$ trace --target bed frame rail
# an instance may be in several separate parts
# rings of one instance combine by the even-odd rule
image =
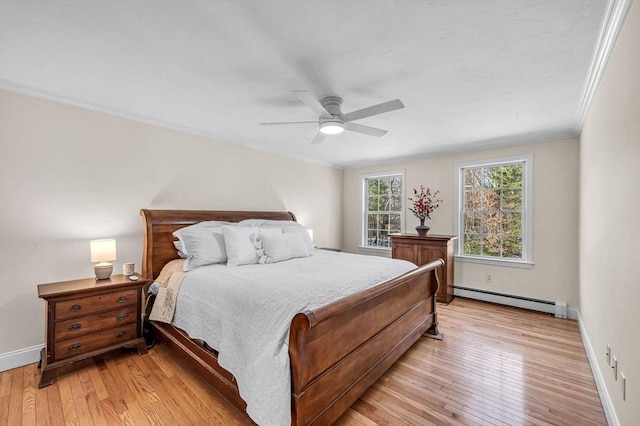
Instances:
[[[350,406],[421,336],[426,333],[437,335],[437,318],[434,295],[437,291],[438,284],[435,272],[444,262],[439,259],[415,270],[363,292],[347,297],[315,310],[297,314],[292,323],[289,348],[292,370],[292,424],[328,424],[334,422]]]

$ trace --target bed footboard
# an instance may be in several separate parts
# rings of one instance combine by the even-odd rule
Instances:
[[[423,334],[438,335],[435,301],[438,285],[435,269],[445,263],[440,259],[368,290],[340,300],[312,311],[297,314],[292,322],[289,347],[292,375],[292,423],[298,425],[318,423],[327,424],[334,422]]]

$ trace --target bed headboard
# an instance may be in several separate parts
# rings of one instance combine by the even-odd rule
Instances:
[[[176,230],[199,222],[213,220],[233,222],[239,222],[246,219],[291,220],[296,220],[295,215],[290,212],[229,211],[179,210],[153,210],[141,209],[140,213],[144,224],[144,237],[142,273],[143,277],[150,279],[156,278],[165,264],[170,261],[179,257],[173,244],[174,238],[172,234]]]

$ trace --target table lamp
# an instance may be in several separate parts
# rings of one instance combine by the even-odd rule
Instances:
[[[97,280],[109,279],[113,270],[113,265],[109,262],[116,259],[116,241],[113,239],[102,239],[100,240],[94,240],[90,241],[91,262],[99,262],[94,267],[95,274]]]

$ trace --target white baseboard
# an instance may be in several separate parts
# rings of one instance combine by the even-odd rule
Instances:
[[[603,376],[598,363],[596,353],[592,346],[580,312],[577,310],[577,320],[580,332],[596,385],[607,421],[609,426],[620,426],[614,407],[605,384]]]
[[[40,351],[45,345],[42,344],[34,346],[2,354],[0,354],[0,372],[9,370],[27,365],[39,361],[40,357]]]
[[[491,292],[477,291],[470,289],[458,287],[454,287],[454,295],[457,296],[499,304],[543,312],[556,315],[558,317],[565,317],[571,319],[577,319],[577,312],[576,308],[570,307],[563,302],[550,302],[507,295],[503,294],[499,294]],[[563,304],[566,312],[561,316],[559,315],[557,305]]]

